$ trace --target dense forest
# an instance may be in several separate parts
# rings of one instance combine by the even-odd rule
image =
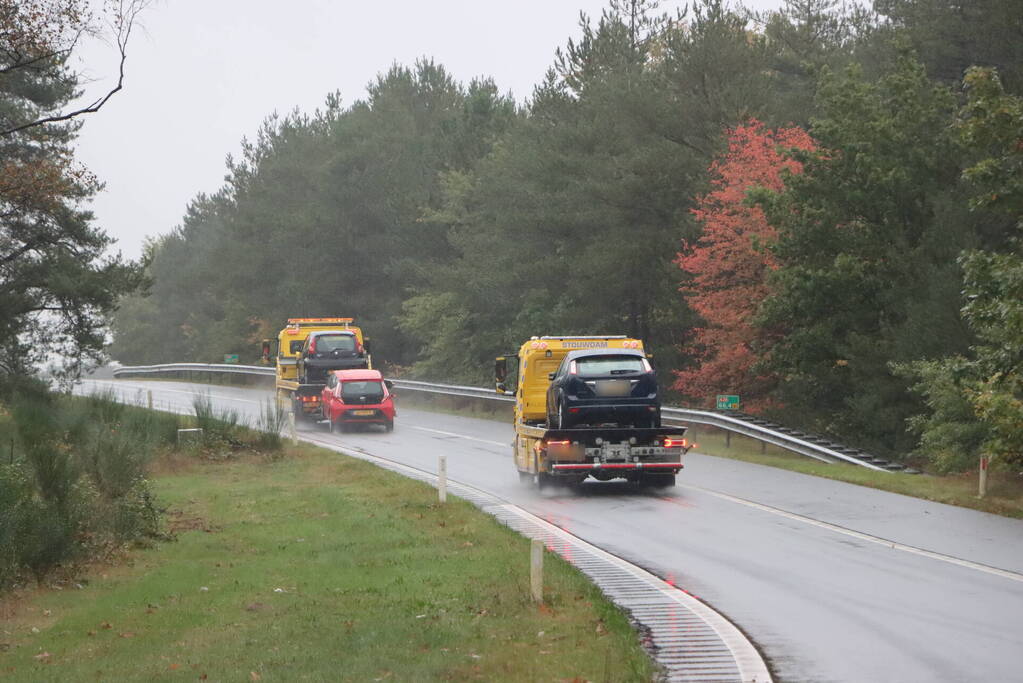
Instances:
[[[581,34],[558,51],[547,74],[525,103],[516,102],[487,77],[463,83],[430,59],[392,67],[370,84],[366,98],[346,106],[332,93],[318,112],[272,116],[229,164],[223,188],[192,200],[179,226],[146,245],[147,293],[125,298],[113,320],[112,356],[123,363],[215,361],[232,352],[251,362],[288,316],[353,315],[373,339],[375,359],[395,374],[486,385],[494,357],[536,334],[627,334],[643,338],[680,404],[706,406],[716,393],[739,393],[747,408],[887,454],[927,456],[942,471],[968,467],[979,453],[1023,460],[1023,262],[1019,243],[1023,197],[1023,11],[1018,0],[877,0],[869,7],[828,0],[788,0],[779,11],[761,14],[718,0],[700,0],[672,15],[643,0],[612,0],[600,18],[581,18]]]

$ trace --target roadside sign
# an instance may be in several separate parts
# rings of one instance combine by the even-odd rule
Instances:
[[[739,410],[739,395],[717,395],[716,400],[716,406],[718,410]]]
[[[239,358],[238,354],[224,354],[224,364],[239,364]]]

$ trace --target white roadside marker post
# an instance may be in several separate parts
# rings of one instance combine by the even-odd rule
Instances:
[[[447,477],[446,456],[442,455],[439,456],[438,469],[438,494],[440,503],[446,503]]]
[[[543,556],[544,546],[542,540],[534,539],[531,544],[530,581],[532,599],[534,603],[543,604]]]
[[[150,388],[147,392],[147,405],[149,410],[152,410],[154,405],[153,398],[153,393]]]
[[[986,494],[989,459],[986,455],[980,455],[979,478],[979,491],[978,498],[984,498]]]
[[[295,413],[292,411],[288,413],[289,430],[292,446],[298,446],[298,440],[296,426],[296,420]]]

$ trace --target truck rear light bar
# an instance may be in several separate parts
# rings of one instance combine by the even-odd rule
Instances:
[[[635,463],[586,463],[578,464],[574,463],[568,464],[556,463],[551,465],[553,470],[579,470],[602,469],[663,469],[668,468],[675,469],[679,469],[683,467],[682,462],[647,463],[637,462]]]

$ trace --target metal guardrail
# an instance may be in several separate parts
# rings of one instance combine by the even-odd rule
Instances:
[[[802,438],[744,420],[714,412],[672,407],[661,407],[662,418],[675,422],[707,425],[777,446],[795,453],[829,463],[843,461],[877,471],[891,471],[885,467]],[[277,373],[273,367],[226,364],[178,363],[158,365],[122,367],[113,371],[115,378],[123,375],[183,372],[202,372],[272,376]],[[514,402],[514,397],[496,394],[493,389],[396,379],[392,380],[395,387],[406,390],[495,401]]]
[[[719,428],[783,448],[790,451],[825,462],[843,461],[878,471],[889,471],[888,469],[822,445],[726,415],[705,411],[666,407],[662,407],[662,420],[666,417],[680,422],[702,424]]]
[[[513,403],[515,402],[514,397],[498,394],[492,389],[454,385],[448,385],[406,380],[391,380],[395,387],[407,390],[418,391],[448,395],[459,396]]]
[[[169,364],[142,366],[126,366],[112,370],[115,377],[123,375],[140,374],[187,372],[207,372],[233,374],[262,375],[274,376],[277,372],[273,367],[240,365],[234,364],[179,363],[178,363],[174,364]]]

